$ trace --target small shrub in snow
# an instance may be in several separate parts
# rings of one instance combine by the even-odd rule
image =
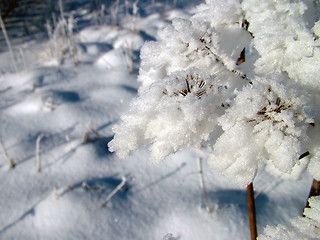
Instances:
[[[131,102],[129,111],[122,116],[120,124],[114,128],[115,137],[109,144],[110,150],[116,152],[120,158],[124,158],[143,145],[149,146],[151,153],[150,159],[154,162],[160,162],[169,155],[191,146],[196,147],[206,144],[213,147],[208,161],[211,166],[243,187],[252,182],[259,168],[265,165],[274,172],[285,176],[298,177],[309,164],[313,177],[319,179],[319,171],[313,169],[320,166],[319,130],[319,111],[320,71],[318,67],[320,59],[319,34],[319,21],[311,30],[307,29],[302,17],[305,8],[303,2],[285,0],[277,1],[265,0],[258,4],[252,0],[207,0],[207,3],[199,6],[195,15],[189,19],[174,19],[171,26],[159,31],[159,41],[146,43],[142,49],[139,79],[142,84],[139,90],[139,96]],[[254,64],[237,65],[241,51],[250,44],[252,48],[260,54]],[[241,25],[246,19],[249,23],[248,31]]]
[[[305,217],[300,217],[292,219],[291,225],[286,225],[280,224],[276,227],[272,226],[267,226],[264,230],[263,234],[258,237],[259,240],[289,240],[293,239],[298,240],[303,240],[307,239],[310,240],[314,240],[319,239],[320,233],[320,197],[314,197],[309,199],[310,207],[305,209],[304,212]]]

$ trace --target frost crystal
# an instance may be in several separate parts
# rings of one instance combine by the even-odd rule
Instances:
[[[319,239],[320,233],[320,196],[314,197],[309,199],[310,207],[312,208],[306,208],[304,212],[305,217],[300,217],[296,218],[291,221],[292,226],[288,226],[280,224],[276,227],[268,226],[264,229],[264,233],[257,238],[260,240],[293,240],[291,239],[299,240],[303,240],[307,239],[310,240],[314,240]]]

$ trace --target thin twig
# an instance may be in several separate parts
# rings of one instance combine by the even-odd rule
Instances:
[[[203,174],[202,159],[200,156],[198,163],[199,163],[199,168],[200,178],[201,186],[203,190],[204,195],[207,207],[207,211],[210,213],[212,213],[212,210],[210,205],[209,198],[207,192],[204,178]]]
[[[124,186],[126,182],[126,178],[124,177],[122,177],[122,181],[121,182],[107,197],[104,202],[103,201],[101,205],[103,208],[117,192],[121,190]]]

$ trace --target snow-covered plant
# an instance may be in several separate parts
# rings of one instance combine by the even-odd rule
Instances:
[[[263,234],[259,235],[258,240],[289,240],[293,239],[298,240],[303,240],[307,239],[310,240],[314,240],[319,239],[320,233],[320,196],[316,197],[309,198],[310,208],[305,208],[304,213],[304,217],[298,217],[291,220],[291,225],[286,225],[280,224],[277,226],[267,226],[264,230]]]
[[[302,17],[305,7],[301,1],[279,0],[265,0],[258,4],[252,0],[207,0],[205,4],[199,6],[195,15],[189,19],[174,19],[171,25],[160,31],[158,42],[147,42],[142,49],[140,73],[138,79],[141,83],[138,97],[132,101],[128,112],[122,116],[120,124],[114,127],[115,137],[109,144],[110,150],[116,152],[120,158],[125,158],[134,151],[144,145],[149,146],[151,153],[151,161],[159,162],[169,155],[190,146],[199,147],[204,144],[212,148],[208,162],[212,167],[225,175],[243,188],[252,182],[259,168],[266,165],[278,174],[296,177],[303,172],[308,165],[320,166],[319,133],[319,107],[320,73],[319,21],[311,30],[307,28]],[[245,47],[253,49],[248,53],[249,59],[246,64],[238,65],[239,55]],[[319,179],[319,172],[313,169],[312,176]],[[242,25],[246,20],[250,23],[248,30]],[[254,65],[250,65],[250,56],[256,58]]]
[[[227,110],[225,114],[218,118],[218,122],[224,132],[218,139],[214,145],[214,150],[210,157],[209,161],[213,168],[222,172],[241,186],[246,186],[253,180],[259,168],[266,164],[278,172],[291,174],[294,167],[299,161],[300,156],[307,151],[306,146],[308,141],[307,130],[312,120],[307,117],[302,107],[311,103],[307,96],[302,96],[300,92],[296,89],[289,89],[285,86],[276,82],[268,81],[268,84],[257,82],[252,86],[246,86],[238,95],[235,99],[233,105]]]

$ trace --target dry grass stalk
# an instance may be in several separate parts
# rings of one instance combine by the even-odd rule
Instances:
[[[10,157],[6,149],[2,140],[1,135],[0,138],[0,144],[3,150],[5,156],[8,160],[10,165],[10,168],[15,168],[16,164],[14,162],[13,158]]]

